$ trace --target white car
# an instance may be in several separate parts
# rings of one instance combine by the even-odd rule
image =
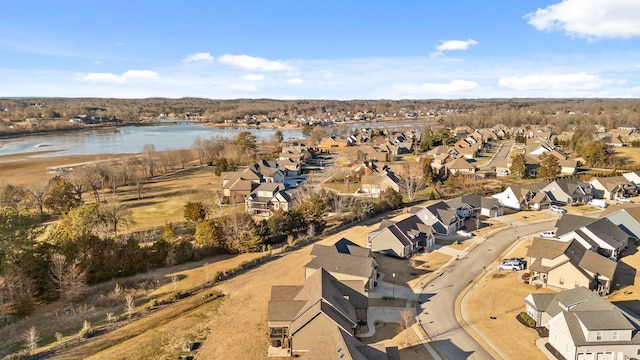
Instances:
[[[632,202],[631,199],[625,197],[619,196],[614,199],[619,202],[630,203]]]
[[[544,238],[555,238],[556,236],[555,232],[551,231],[544,231],[539,234],[539,237]]]
[[[464,230],[458,230],[456,233],[457,235],[467,237],[472,237],[473,235],[472,233]]]
[[[499,270],[510,270],[514,271],[518,270],[522,270],[522,265],[518,263],[512,262],[502,262],[498,267]]]
[[[550,208],[550,210],[561,214],[564,214],[568,212],[566,209],[560,207],[555,205],[551,205]]]

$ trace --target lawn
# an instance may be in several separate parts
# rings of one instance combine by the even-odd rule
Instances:
[[[525,309],[524,299],[529,293],[538,292],[553,292],[545,288],[536,290],[534,286],[523,284],[518,278],[524,272],[502,272],[491,269],[489,274],[474,288],[466,301],[467,320],[478,330],[509,359],[522,358],[522,354],[527,354],[527,359],[538,359],[542,360],[547,358],[537,349],[534,343],[538,336],[536,331],[525,327],[514,318]],[[530,245],[531,240],[524,240],[510,253],[509,257],[515,256],[519,257],[526,255],[526,247]],[[495,269],[495,265],[490,268]]]

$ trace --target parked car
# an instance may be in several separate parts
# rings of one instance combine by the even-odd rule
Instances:
[[[595,207],[605,208],[608,206],[607,202],[603,199],[591,199],[587,204],[591,206],[597,206]]]
[[[550,210],[561,214],[564,214],[568,212],[566,209],[560,207],[555,205],[551,205],[550,208]]]
[[[556,236],[555,232],[551,231],[544,231],[539,234],[539,237],[544,238],[555,238]]]
[[[467,237],[471,237],[474,235],[470,232],[465,230],[458,230],[456,233],[457,235]]]
[[[517,263],[513,262],[502,262],[498,267],[499,270],[509,270],[514,271],[521,270],[523,269],[522,264]]]
[[[617,196],[616,198],[615,196],[615,200],[619,202],[630,203],[632,202],[631,199],[630,199],[626,197],[621,196]]]
[[[502,170],[498,172],[498,175],[502,176],[506,176],[510,175],[510,172],[507,170]]]

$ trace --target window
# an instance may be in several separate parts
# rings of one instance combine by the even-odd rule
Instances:
[[[564,285],[564,278],[559,278],[559,283],[560,285]]]
[[[597,341],[601,341],[603,336],[603,335],[602,331],[598,331],[596,334],[596,339]]]
[[[579,281],[575,281],[575,285],[576,289],[578,287],[580,287],[580,282]]]
[[[619,340],[619,331],[614,331],[613,334],[613,340]]]

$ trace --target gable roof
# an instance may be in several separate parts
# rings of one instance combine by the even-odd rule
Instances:
[[[383,344],[375,344],[367,345],[361,342],[352,335],[335,327],[325,336],[317,341],[314,345],[303,357],[303,359],[310,360],[333,360],[337,359],[342,360],[388,360],[386,349]]]
[[[432,227],[422,222],[418,216],[414,214],[398,222],[390,221],[382,222],[379,228],[372,232],[377,235],[385,230],[389,231],[403,246],[409,246],[422,240],[422,237],[418,236],[419,234],[432,235]]]
[[[579,215],[567,214],[563,214],[556,222],[555,227],[557,228],[556,235],[560,236],[575,230],[592,223],[599,219]]]
[[[318,246],[320,251],[316,250],[316,254],[319,252],[324,252],[327,254],[319,255],[315,255],[303,268],[318,269],[323,268],[332,273],[337,273],[350,275],[369,279],[372,274],[373,269],[378,265],[372,257],[364,257],[341,253],[334,251],[329,255],[326,250],[321,248],[327,248],[334,249],[333,247],[315,244],[314,249]],[[312,248],[312,256],[315,254]]]

